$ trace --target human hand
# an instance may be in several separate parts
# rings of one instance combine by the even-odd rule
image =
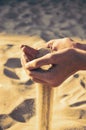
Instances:
[[[39,52],[37,51],[39,50],[33,49],[33,48],[26,45],[21,45],[20,49],[21,48],[22,49],[21,62],[22,65],[26,72],[26,73],[30,73],[28,72],[30,71],[25,68],[25,64],[33,60],[34,59],[35,59]]]
[[[69,38],[61,38],[63,39],[59,39],[49,40],[51,41],[47,42],[47,46],[46,47],[51,49],[51,51],[55,51],[67,48],[70,48],[75,47],[76,43],[72,40]],[[21,45],[22,51],[23,52],[22,55],[21,62],[23,65],[24,68],[25,63],[30,61],[36,58],[38,53],[39,53],[39,51],[30,47],[26,45]]]
[[[86,50],[86,44],[82,44],[78,42],[76,42],[73,40],[69,38],[63,38],[61,39],[55,39],[51,40],[48,42],[47,43],[47,48],[51,48],[52,51],[56,51],[67,48],[75,48],[83,50]]]
[[[31,76],[32,79],[37,82],[51,86],[57,86],[59,85],[66,79],[71,75],[77,71],[79,70],[80,62],[78,63],[79,56],[77,59],[77,53],[76,49],[77,47],[77,43],[72,40],[68,38],[64,38],[62,39],[57,39],[52,42],[51,41],[47,43],[47,47],[51,49],[52,51],[53,52],[45,55],[45,56],[38,58],[37,58],[38,50],[35,50],[31,48],[27,51],[28,53],[27,54],[24,48],[23,49],[24,55],[22,56],[22,60],[23,66],[29,76]],[[52,64],[52,67],[48,70],[47,71],[39,69],[40,68],[45,65],[50,65],[48,64]],[[32,53],[33,52],[35,52],[33,56],[31,56]],[[25,48],[27,49],[27,47]],[[30,51],[32,50],[32,52]],[[29,50],[30,52],[28,52]],[[37,59],[35,59],[36,57]],[[28,58],[25,58],[26,57]]]
[[[44,56],[37,59],[35,59],[29,62],[25,61],[25,57],[24,59],[24,63],[25,62],[23,66],[24,66],[25,70],[26,70],[28,75],[34,80],[32,81],[35,81],[39,83],[45,84],[49,86],[55,87],[59,85],[66,79],[71,75],[77,71],[78,69],[77,65],[76,54],[74,50],[72,49],[66,49],[52,53],[50,53]],[[52,67],[48,70],[44,70],[40,71],[40,69],[37,69],[44,65],[49,65],[47,64],[52,64]]]
[[[73,39],[67,38],[63,38],[61,39],[55,39],[51,40],[48,42],[47,43],[47,48],[51,48],[51,50],[56,51],[67,48],[75,48],[77,43],[72,40]]]

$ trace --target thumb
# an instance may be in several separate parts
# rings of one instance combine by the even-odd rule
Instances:
[[[29,46],[25,45],[21,45],[21,48],[24,53],[28,56],[32,56],[30,57],[35,58],[37,56],[38,52],[39,51]]]
[[[46,54],[45,56],[38,58],[27,63],[26,63],[25,67],[27,67],[25,68],[31,70],[42,67],[43,65],[47,65],[52,64],[52,54]]]

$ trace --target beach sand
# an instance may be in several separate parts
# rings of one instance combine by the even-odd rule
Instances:
[[[0,32],[4,33],[16,34],[33,35],[37,35],[41,37],[45,40],[47,41],[51,39],[63,37],[65,36],[70,37],[78,37],[82,39],[86,39],[86,16],[86,1],[84,0],[66,0],[68,1],[62,0],[63,1],[57,0],[36,0],[41,2],[36,2],[36,4],[31,4],[28,2],[26,2],[30,0],[20,0],[23,2],[11,2],[10,4],[0,5]],[[33,1],[35,0],[31,0]]]
[[[44,46],[46,42],[39,37],[24,36],[24,35],[20,36],[16,35],[11,35],[1,34],[0,37],[0,60],[1,58],[0,71],[0,130],[29,130],[33,130],[37,128],[37,123],[36,102],[36,98],[37,94],[36,93],[36,89],[37,85],[27,76],[21,65],[20,59],[21,55],[20,45],[23,43],[23,44],[27,44],[35,48]],[[54,88],[54,92],[53,111],[52,126],[52,130],[86,130],[86,99],[85,101],[86,95],[86,71],[79,71],[66,80],[62,85],[56,88]],[[78,41],[81,39],[79,39],[74,38]],[[85,44],[86,41],[81,41]]]
[[[43,47],[44,43],[49,40],[59,38],[65,37],[65,36],[74,38],[77,41],[81,42],[86,43],[86,29],[85,31],[86,25],[86,1],[81,2],[81,0],[77,0],[73,1],[71,0],[67,1],[53,2],[52,0],[48,0],[34,4],[29,4],[26,0],[21,2],[14,2],[7,5],[0,5],[0,62],[0,118],[0,130],[38,130],[37,127],[38,121],[37,123],[36,102],[36,86],[34,82],[27,76],[21,65],[20,59],[21,55],[20,46],[22,43],[27,44],[35,48]],[[80,71],[73,75],[57,88],[54,88],[53,114],[52,123],[52,130],[86,130],[86,75],[86,71]]]

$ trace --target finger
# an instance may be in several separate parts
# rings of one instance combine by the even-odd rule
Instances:
[[[53,81],[51,81],[52,76],[51,78],[51,73],[52,73],[54,72],[45,71],[41,70],[40,72],[40,69],[36,69],[36,70],[29,71],[30,78],[31,76],[33,79],[37,79],[41,81],[42,82],[43,81],[45,83],[49,84]]]
[[[25,68],[25,64],[31,60],[31,57],[29,55],[28,57],[24,54],[26,53],[22,53],[21,58],[21,63],[24,68]]]
[[[21,63],[23,67],[24,67],[28,60],[26,56],[25,57],[24,52],[21,57]]]
[[[25,65],[27,62],[24,56],[25,55],[22,55],[21,60],[21,62],[22,66],[27,74],[28,75],[30,75],[30,71],[25,68]]]
[[[27,56],[24,52],[22,55],[26,62],[26,63],[32,60],[33,60],[31,56],[29,55]]]
[[[51,41],[47,42],[47,48],[52,48],[52,46],[54,42],[54,40],[49,40]]]
[[[47,47],[50,48],[52,49],[50,50],[57,51],[58,50],[58,46],[59,46],[60,39],[56,39],[52,40],[47,43]]]
[[[39,68],[45,65],[53,65],[54,63],[54,65],[59,63],[60,64],[66,61],[67,60],[67,56],[68,58],[71,53],[71,50],[67,48],[65,49],[63,49],[59,51],[52,53],[46,54],[46,55],[42,57],[29,62],[25,65],[26,69],[32,70],[38,68]]]
[[[29,55],[33,58],[35,58],[38,53],[38,50],[35,49],[26,45],[22,45],[21,47],[23,52],[27,55]]]
[[[53,45],[52,48],[53,51],[57,51],[58,50],[58,46],[57,45]]]
[[[45,73],[46,73],[48,72],[43,73],[38,71],[39,70],[33,70],[35,71],[30,71],[29,75],[34,78],[35,78],[46,81],[45,78]]]
[[[31,61],[25,65],[27,69],[31,70],[34,69],[38,68],[44,65],[47,65],[52,64],[52,54],[46,54],[46,55],[40,58],[36,59],[32,61]]]

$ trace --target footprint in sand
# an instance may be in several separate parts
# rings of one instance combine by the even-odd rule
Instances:
[[[12,119],[9,115],[3,114],[1,114],[0,117],[0,130],[3,130],[9,128],[13,125],[14,125],[16,121]]]
[[[8,129],[9,128],[15,124],[15,123],[19,122],[23,123],[28,121],[31,117],[35,115],[35,103],[34,105],[35,101],[34,99],[28,99],[24,101],[19,105],[9,114],[1,114],[0,117],[0,130]]]
[[[9,58],[5,64],[3,65],[10,68],[18,68],[22,67],[21,64],[20,59],[18,58]]]
[[[32,117],[35,113],[35,109],[34,105],[35,107],[34,103],[34,99],[28,99],[26,100],[13,110],[9,115],[10,117],[19,122],[25,122]]]
[[[9,77],[10,78],[17,79],[18,81],[19,78],[16,73],[12,70],[8,69],[10,68],[13,69],[17,68],[21,68],[21,65],[20,58],[9,58],[4,65],[5,67],[9,67],[8,68],[4,68],[4,71],[3,71],[5,75]]]
[[[18,80],[19,78],[16,74],[16,73],[6,68],[4,69],[4,73],[7,77],[11,78],[16,79]]]

